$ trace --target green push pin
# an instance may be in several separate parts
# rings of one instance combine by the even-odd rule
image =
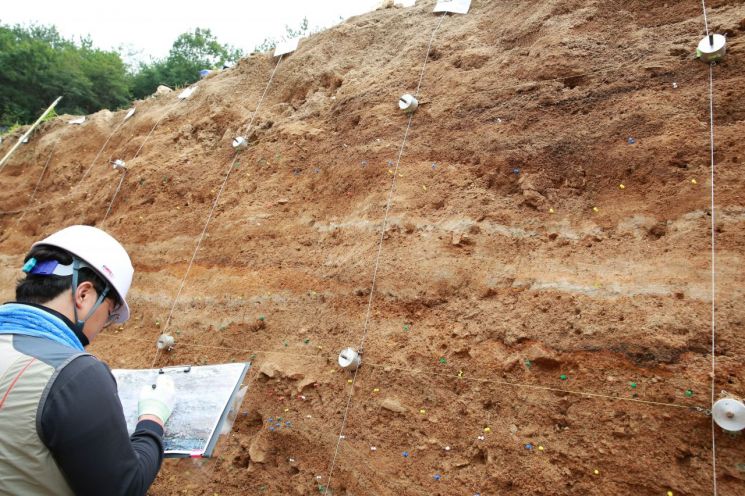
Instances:
[[[564,374],[563,373],[560,377],[561,380],[563,381],[567,380],[567,376]]]
[[[440,359],[439,357],[439,363],[442,364],[446,364],[447,362],[445,357],[441,357]]]
[[[288,342],[286,341],[283,342],[284,347],[288,347]]]
[[[637,383],[635,382],[630,382],[629,385],[632,389],[636,389],[637,387]]]
[[[251,354],[249,358],[251,359],[249,360],[255,360],[256,358],[256,354]]]
[[[690,398],[691,397],[692,397],[694,393],[693,392],[691,389],[687,389],[685,392],[685,396]]]
[[[310,340],[311,339],[307,338],[304,340],[304,344],[307,344],[305,345],[309,344]]]
[[[410,330],[410,326],[407,324],[406,323],[403,327],[404,332],[405,331],[409,331]]]
[[[524,363],[527,368],[531,368],[532,364],[532,362],[531,361],[526,359]]]
[[[261,316],[257,319],[260,321],[264,321],[265,319],[265,317],[263,316]]]

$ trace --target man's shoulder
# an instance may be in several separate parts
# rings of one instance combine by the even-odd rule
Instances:
[[[98,360],[86,353],[45,338],[22,335],[13,335],[13,348],[19,352],[36,359],[56,369],[74,361],[78,358],[82,359],[91,358],[96,361]]]

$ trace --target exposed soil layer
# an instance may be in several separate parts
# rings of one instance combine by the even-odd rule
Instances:
[[[163,329],[176,336],[175,350],[157,356],[157,365],[252,361],[247,394],[231,433],[221,440],[214,460],[166,460],[151,495],[323,494],[334,466],[328,494],[535,495],[697,495],[712,494],[712,423],[706,413],[712,394],[711,175],[709,140],[709,68],[692,54],[704,32],[700,1],[474,1],[468,16],[432,15],[432,1],[376,11],[309,38],[279,63],[268,54],[252,56],[200,82],[191,98],[179,102],[175,92],[136,102],[137,113],[122,125],[126,111],[96,113],[81,126],[67,125],[68,115],[44,124],[0,173],[0,296],[9,301],[25,253],[33,241],[71,223],[104,226],[129,249],[136,268],[129,323],[99,336],[89,349],[113,368],[150,368]],[[745,7],[740,0],[709,0],[710,30],[728,35],[728,58],[712,68],[715,124],[716,360],[714,391],[745,396],[745,272],[745,175],[741,172],[745,155]],[[718,494],[745,495],[744,440],[715,429]],[[409,118],[396,108],[399,95],[415,92],[430,39],[433,43],[421,81],[420,100],[396,168]],[[355,379],[336,365],[338,351],[364,342],[364,362]],[[175,298],[226,172],[231,172],[179,297]],[[392,196],[372,301],[370,293],[389,192]],[[129,169],[114,203],[110,201],[122,175],[106,162],[125,160]],[[232,138],[243,132],[251,143],[233,162]],[[268,418],[291,420],[291,427],[268,431]],[[275,65],[276,73],[257,114],[253,115]],[[3,155],[14,139],[0,145]]]

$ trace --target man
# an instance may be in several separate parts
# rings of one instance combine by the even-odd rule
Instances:
[[[164,426],[173,410],[175,391],[172,380],[159,375],[157,386],[144,386],[138,406],[139,419],[134,433],[129,437],[114,378],[106,365],[82,350],[108,324],[126,322],[130,313],[126,298],[134,271],[126,250],[112,237],[100,229],[88,226],[70,226],[33,245],[24,262],[25,278],[17,282],[16,302],[0,305],[0,495],[144,495],[155,478],[162,462]]]

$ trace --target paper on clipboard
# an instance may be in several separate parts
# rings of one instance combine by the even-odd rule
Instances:
[[[250,363],[233,363],[220,365],[185,367],[170,367],[162,369],[117,369],[111,371],[117,381],[119,398],[122,404],[129,433],[134,432],[137,422],[137,406],[140,391],[143,385],[153,384],[161,370],[173,378],[176,388],[176,402],[173,413],[166,425],[164,441],[166,457],[210,457],[231,409],[236,406],[234,399],[249,368]]]

